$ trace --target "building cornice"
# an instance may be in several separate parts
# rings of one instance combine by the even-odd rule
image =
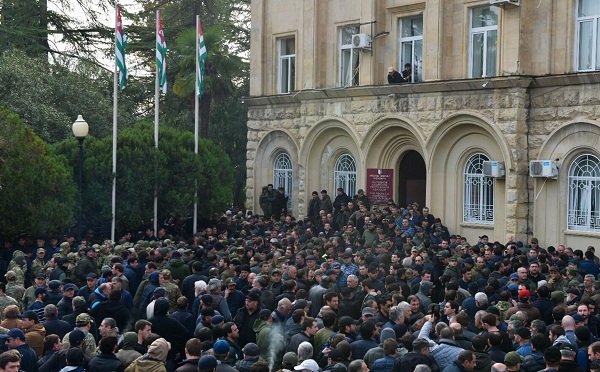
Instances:
[[[384,85],[360,86],[341,88],[312,89],[296,91],[289,94],[281,95],[250,97],[244,97],[241,102],[249,106],[293,105],[316,100],[333,100],[394,95],[398,97],[404,95],[470,91],[483,91],[497,89],[508,89],[517,88],[526,89],[591,84],[600,84],[600,71],[591,72],[542,76],[506,76],[489,78],[439,81],[432,81],[410,84]]]

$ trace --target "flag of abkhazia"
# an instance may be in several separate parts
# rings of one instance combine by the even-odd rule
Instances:
[[[127,69],[125,59],[125,50],[127,43],[125,34],[122,22],[121,15],[120,7],[121,6],[117,5],[117,15],[115,35],[115,54],[116,64],[118,68],[119,72],[119,87],[122,91],[126,86],[127,74]]]
[[[200,20],[198,18],[197,31],[197,35],[198,39],[197,46],[198,44],[197,57],[197,69],[196,73],[197,77],[196,82],[196,90],[198,97],[202,97],[204,90],[205,61],[207,57],[207,51],[205,45],[203,34],[202,27]]]
[[[159,85],[164,95],[167,91],[166,70],[166,58],[167,48],[164,36],[161,17],[159,11],[157,14],[157,24],[156,47],[156,61],[158,72],[157,70]]]

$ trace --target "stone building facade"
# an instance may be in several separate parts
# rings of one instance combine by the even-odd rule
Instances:
[[[427,206],[451,230],[475,242],[483,233],[498,241],[539,239],[542,246],[562,244],[582,249],[600,242],[600,73],[600,46],[590,44],[599,33],[600,3],[593,0],[520,1],[493,7],[488,0],[252,0],[252,16],[250,97],[243,101],[248,106],[247,189],[248,209],[259,211],[260,187],[272,183],[286,187],[293,215],[304,216],[312,191],[326,189],[333,199],[338,185],[349,191],[370,188],[369,171],[392,170],[390,197],[402,204],[415,201]],[[388,66],[401,66],[411,62],[413,83],[387,84]],[[558,166],[558,174],[552,177],[530,177],[530,162],[547,160]],[[486,177],[482,166],[484,161],[502,162],[505,172],[503,177]],[[365,34],[370,42],[367,48],[347,46],[354,41],[356,35]]]

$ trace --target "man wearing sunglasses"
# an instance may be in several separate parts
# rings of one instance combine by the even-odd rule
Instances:
[[[37,354],[25,341],[25,336],[22,330],[16,328],[12,328],[6,335],[4,340],[7,345],[9,349],[17,351],[21,356],[21,364],[20,368],[25,371],[38,372],[37,358]]]

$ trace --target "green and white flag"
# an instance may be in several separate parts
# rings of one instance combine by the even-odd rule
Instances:
[[[197,66],[196,71],[196,93],[198,97],[202,97],[204,90],[205,61],[207,57],[207,51],[205,45],[203,34],[202,27],[200,20],[198,18],[197,27],[197,50]]]
[[[167,90],[166,67],[166,58],[167,48],[164,35],[160,13],[157,13],[157,24],[156,47],[156,62],[158,70],[158,76],[159,86],[162,90],[163,94],[166,94]]]
[[[119,72],[119,79],[118,77],[120,91],[125,88],[127,79],[127,70],[125,58],[125,50],[127,43],[121,17],[120,7],[121,6],[117,5],[117,15],[115,37],[115,54],[116,64],[118,68]]]

